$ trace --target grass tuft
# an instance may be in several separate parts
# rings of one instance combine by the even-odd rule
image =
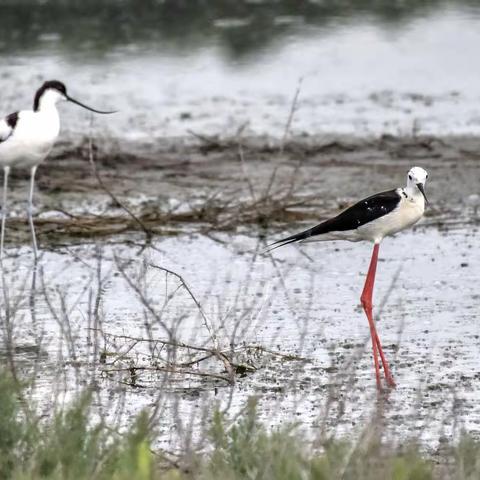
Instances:
[[[18,394],[18,386],[7,374],[0,372],[0,478],[7,480],[268,480],[445,480],[472,480],[480,478],[480,442],[464,434],[459,443],[445,448],[441,458],[425,458],[414,445],[397,447],[383,443],[374,435],[363,435],[364,440],[355,445],[348,441],[331,440],[324,443],[320,451],[315,452],[301,436],[295,425],[269,430],[258,420],[258,403],[253,397],[233,423],[218,409],[212,417],[208,438],[204,439],[204,450],[200,452],[186,452],[178,462],[165,463],[163,456],[152,453],[155,440],[146,411],[141,412],[123,433],[114,432],[103,422],[96,417],[90,393],[83,394],[65,410],[44,421],[25,415]]]

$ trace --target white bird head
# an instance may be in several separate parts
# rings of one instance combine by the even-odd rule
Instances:
[[[44,84],[36,91],[34,102],[34,111],[38,111],[44,108],[55,106],[58,101],[65,100],[73,103],[93,112],[101,114],[106,114],[117,113],[114,111],[102,111],[94,109],[76,100],[68,95],[66,87],[62,82],[55,80],[44,82]]]
[[[428,204],[428,200],[426,196],[425,189],[425,184],[428,177],[428,173],[423,168],[419,167],[414,167],[409,170],[407,180],[407,189],[413,192],[418,191],[422,194],[427,204]]]

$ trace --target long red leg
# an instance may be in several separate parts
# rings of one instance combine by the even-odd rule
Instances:
[[[380,374],[378,355],[379,353],[381,359],[387,383],[390,387],[394,387],[395,383],[392,376],[382,348],[373,317],[373,302],[372,304],[374,281],[375,283],[376,268],[378,260],[379,244],[375,244],[367,276],[361,298],[361,302],[369,323],[371,335],[374,360],[377,386],[380,391],[381,387]]]
[[[392,388],[396,386],[396,384],[391,373],[388,363],[384,354],[383,351],[379,337],[377,332],[375,328],[375,334],[377,345],[381,359],[384,371],[385,376],[388,386]]]
[[[373,305],[372,304],[373,289],[377,263],[378,259],[379,244],[375,244],[373,251],[371,260],[363,291],[361,297],[361,302],[369,323],[372,343],[373,354],[375,369],[377,388],[381,391],[381,383],[377,347],[378,343],[376,337],[376,331],[373,319],[372,312]]]

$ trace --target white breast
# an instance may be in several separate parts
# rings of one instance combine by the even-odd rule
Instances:
[[[41,163],[47,156],[50,152],[60,131],[60,123],[57,108],[50,108],[39,112],[27,111],[20,112],[17,124],[11,136],[5,141],[0,144],[0,165],[4,166],[8,165],[16,167],[30,167]]]
[[[401,199],[399,205],[392,212],[362,226],[357,229],[359,235],[362,239],[379,242],[386,236],[392,235],[409,227],[418,222],[423,215],[425,207],[423,196],[411,197],[406,197],[401,192]]]

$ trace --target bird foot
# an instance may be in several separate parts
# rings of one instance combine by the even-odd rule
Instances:
[[[389,373],[387,376],[386,374],[386,382],[389,388],[396,388],[396,384],[393,378]]]

